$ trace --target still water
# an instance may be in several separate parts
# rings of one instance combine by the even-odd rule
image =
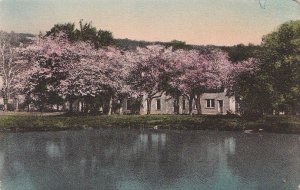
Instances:
[[[24,189],[28,190],[43,189],[166,189],[258,189],[264,190],[271,189],[297,189],[300,184],[300,135],[272,134],[251,135],[238,132],[190,131],[161,131],[117,129],[101,129],[97,130],[59,132],[40,132],[8,134],[0,134],[0,190],[13,190]]]

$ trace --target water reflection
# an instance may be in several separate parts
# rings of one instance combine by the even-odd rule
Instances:
[[[224,147],[225,151],[230,153],[231,154],[235,154],[236,141],[235,138],[231,137],[227,138],[225,138],[224,143]]]
[[[237,139],[236,146],[236,156],[228,155],[228,164],[236,176],[239,176],[240,180],[246,180],[251,183],[255,184],[255,189],[296,189],[300,183],[300,142],[297,136],[281,135],[275,135],[267,134],[260,138],[250,136],[246,141],[242,139]],[[248,143],[250,141],[253,143]]]
[[[143,131],[118,129],[114,130],[103,130],[92,131],[57,132],[41,133],[4,134],[0,142],[0,173],[1,189],[5,190],[16,189],[296,189],[299,184],[300,172],[300,158],[299,135],[289,135],[265,134],[263,137],[238,133],[194,131]]]
[[[56,143],[51,142],[47,142],[46,145],[46,151],[51,158],[60,157],[61,153],[60,148]]]

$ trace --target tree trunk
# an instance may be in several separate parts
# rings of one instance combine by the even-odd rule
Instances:
[[[6,103],[4,103],[3,111],[5,111],[5,113],[8,109],[8,104]]]
[[[85,102],[85,108],[84,112],[87,113],[89,113],[90,112],[91,104],[87,99]]]
[[[83,113],[88,113],[89,111],[89,103],[87,99],[82,100],[84,101]]]
[[[112,96],[110,96],[109,103],[109,108],[108,115],[112,115],[112,108],[113,100]]]
[[[148,116],[151,112],[151,105],[152,99],[151,98],[147,98],[147,114]]]
[[[14,99],[16,100],[15,107],[15,111],[18,112],[19,110],[19,100],[18,99]]]
[[[3,111],[7,111],[8,109],[8,98],[6,94],[5,94],[3,98],[3,104],[4,108],[3,106]]]
[[[82,103],[80,99],[78,102],[78,110],[76,110],[80,113],[82,110]]]
[[[193,98],[191,95],[188,100],[189,100],[189,115],[192,115],[193,105]]]
[[[40,108],[39,106],[39,111],[42,112],[44,112],[45,104],[46,103],[41,103]]]
[[[175,114],[178,114],[176,115],[180,114],[179,111],[179,106],[180,108],[179,103],[179,96],[176,96],[175,102],[174,104],[174,108]]]
[[[73,113],[73,100],[69,100],[69,112],[72,113]]]
[[[98,114],[99,114],[101,105],[99,104],[101,103],[97,103],[95,107],[95,113]]]
[[[123,101],[121,99],[120,103],[119,114],[122,115],[123,115]]]
[[[200,95],[199,94],[194,98],[195,100],[197,110],[197,114],[199,115],[202,114],[201,106],[200,99]]]

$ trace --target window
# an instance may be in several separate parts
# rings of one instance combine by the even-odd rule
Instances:
[[[206,99],[206,108],[214,108],[215,106],[215,100],[213,99]]]
[[[182,109],[185,110],[185,105],[186,103],[184,98],[182,101]]]
[[[161,101],[162,100],[158,99],[156,101],[156,106],[157,110],[160,110],[161,108]]]

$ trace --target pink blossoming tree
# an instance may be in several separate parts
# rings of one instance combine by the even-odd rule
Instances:
[[[61,34],[57,37],[50,36],[38,39],[38,41],[26,48],[26,55],[32,63],[32,67],[30,71],[26,91],[31,95],[34,100],[38,100],[52,104],[49,100],[53,100],[56,102],[59,100],[69,100],[69,111],[73,110],[73,101],[81,99],[85,104],[86,111],[92,109],[99,110],[99,101],[101,97],[110,102],[108,106],[108,113],[112,114],[112,99],[126,92],[128,88],[123,79],[124,61],[124,56],[122,52],[117,49],[112,47],[108,47],[100,49],[96,49],[87,42],[69,42],[64,34]]]
[[[11,44],[11,41],[14,36],[14,34],[9,34],[2,32],[0,32],[0,83],[2,83],[2,87],[1,92],[3,99],[4,107],[4,111],[7,111],[8,105],[8,100],[12,98],[17,95],[18,95],[19,91],[20,84],[18,80],[24,71],[28,66],[21,55],[22,51],[22,45],[21,43],[20,47],[16,47]],[[18,107],[15,108],[18,109]]]
[[[70,42],[64,34],[60,33],[57,37],[51,36],[40,38],[34,43],[26,47],[23,54],[31,65],[30,69],[23,73],[22,78],[27,82],[23,86],[27,93],[35,102],[39,102],[42,111],[44,103],[57,104],[67,100],[70,104],[69,110],[72,111],[72,105],[75,100],[79,100],[84,103],[86,110],[99,110],[100,107],[106,105],[108,114],[112,114],[114,105],[121,104],[124,97],[131,96],[140,97],[145,96],[147,104],[147,114],[151,114],[151,103],[153,99],[162,95],[162,93],[166,93],[177,99],[182,95],[188,98],[190,106],[190,113],[192,113],[192,105],[194,100],[199,114],[201,113],[200,96],[208,90],[225,88],[229,89],[233,89],[237,77],[240,73],[253,70],[254,60],[248,60],[240,63],[232,64],[229,60],[227,54],[219,50],[202,51],[196,50],[175,50],[158,45],[154,45],[143,48],[138,48],[133,51],[122,51],[114,47],[108,47],[96,49],[87,42]]]
[[[172,71],[169,62],[169,57],[173,51],[171,50],[159,45],[152,45],[145,48],[137,48],[136,51],[129,52],[128,51],[126,55],[128,63],[128,71],[126,79],[131,88],[136,94],[141,95],[145,95],[147,103],[147,114],[150,114],[151,110],[151,103],[154,98],[160,97],[164,90],[168,74]]]
[[[171,64],[172,62],[172,67],[177,75],[174,75],[171,81],[171,85],[179,91],[183,95],[187,97],[189,101],[189,113],[192,114],[192,105],[194,99],[196,106],[198,114],[201,114],[201,109],[200,98],[203,93],[209,90],[214,90],[231,87],[233,86],[237,75],[247,69],[251,69],[250,65],[254,65],[251,60],[246,63],[240,63],[233,65],[229,60],[227,54],[219,50],[215,50],[202,52],[195,50],[177,50],[172,57]]]

